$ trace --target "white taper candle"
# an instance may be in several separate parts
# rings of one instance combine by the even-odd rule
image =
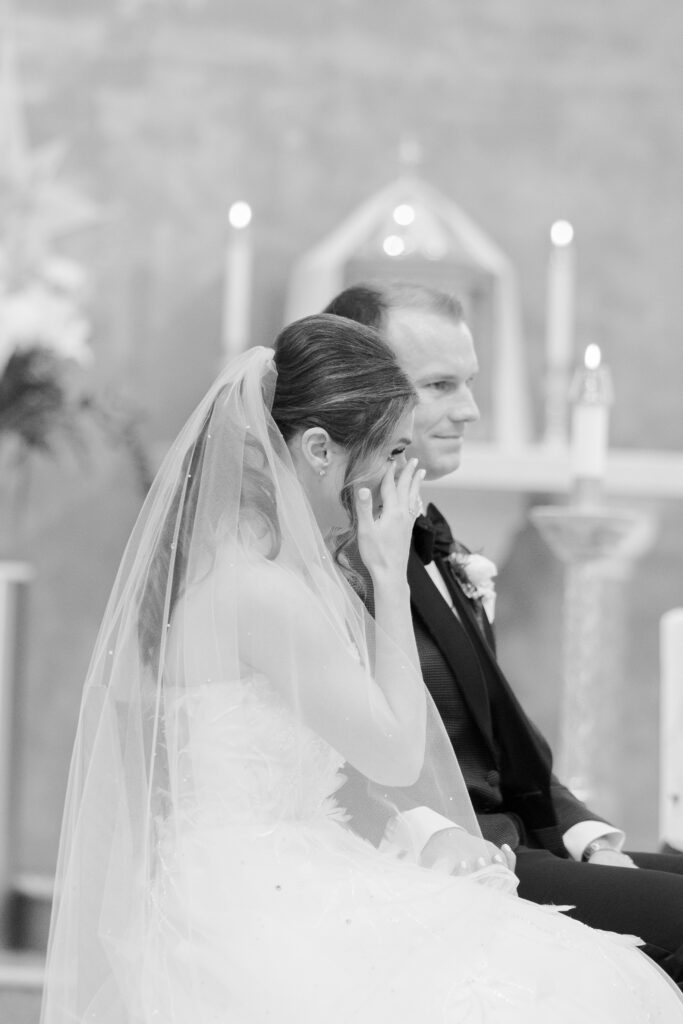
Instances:
[[[225,362],[248,348],[251,311],[252,272],[253,260],[252,242],[250,226],[252,212],[248,203],[240,201],[232,204],[229,211],[229,223],[225,262],[225,273],[223,303],[222,345]]]

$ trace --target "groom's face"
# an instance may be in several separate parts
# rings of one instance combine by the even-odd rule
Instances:
[[[459,466],[464,435],[468,424],[479,419],[479,411],[471,389],[479,370],[471,334],[466,324],[437,314],[416,309],[393,309],[387,316],[384,333],[395,352],[402,367],[415,385],[419,398],[413,429],[413,442],[406,455],[416,457],[428,480],[438,479],[456,470]]]

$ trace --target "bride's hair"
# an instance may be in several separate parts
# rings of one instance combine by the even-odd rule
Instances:
[[[349,455],[340,499],[349,516],[350,527],[336,537],[335,557],[354,584],[357,578],[344,556],[344,549],[355,535],[356,521],[353,482],[364,462],[380,450],[390,437],[402,415],[417,399],[413,386],[399,366],[391,350],[375,330],[332,314],[319,314],[300,319],[284,329],[276,339],[274,361],[277,372],[274,389],[269,381],[263,399],[284,442],[308,427],[322,427]],[[157,671],[162,635],[186,582],[190,540],[194,531],[202,480],[202,468],[214,417],[219,415],[226,389],[219,390],[194,441],[184,456],[179,486],[171,498],[139,602],[138,637],[144,662]],[[262,446],[248,435],[244,439],[243,466],[239,495],[240,509],[262,525],[267,558],[276,558],[281,543],[275,490]],[[214,509],[216,521],[203,523],[203,531],[220,539],[220,509]]]
[[[357,524],[354,496],[354,483],[366,462],[386,444],[401,417],[418,399],[409,379],[400,368],[392,351],[375,330],[343,317],[330,314],[317,314],[295,322],[282,330],[275,343],[275,359],[277,379],[271,412],[273,419],[286,442],[297,433],[310,427],[320,427],[326,430],[332,440],[346,450],[349,457],[340,499],[349,517],[350,527],[337,535],[335,556],[338,560],[355,536]],[[350,572],[352,582],[357,582],[355,573]],[[341,566],[348,571],[348,565],[344,559]]]

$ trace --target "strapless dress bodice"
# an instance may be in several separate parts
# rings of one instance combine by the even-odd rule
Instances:
[[[344,817],[334,802],[333,795],[345,779],[338,773],[345,759],[297,717],[264,675],[251,675],[234,681],[214,682],[188,687],[173,698],[171,719],[178,749],[179,783],[179,806],[199,824],[271,823],[285,820],[300,821],[323,816]]]

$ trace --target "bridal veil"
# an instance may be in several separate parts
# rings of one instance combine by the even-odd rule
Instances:
[[[42,1024],[137,1022],[150,1019],[141,994],[156,880],[176,823],[202,802],[192,756],[192,690],[249,677],[250,654],[240,636],[239,619],[245,601],[254,601],[253,575],[275,565],[301,589],[325,626],[329,660],[350,659],[364,668],[368,682],[367,712],[372,715],[371,678],[376,629],[362,602],[326,546],[295,474],[287,447],[270,414],[277,375],[272,349],[254,348],[225,368],[188,420],[162,464],[127,545],[98,636],[84,688],[69,779],[58,862]],[[424,766],[419,780],[420,800],[477,836],[479,831],[464,782],[441,722],[425,689],[428,723]],[[299,721],[302,746],[311,728],[301,715],[298,688],[310,672],[296,602],[278,616],[278,627],[262,631],[289,678],[286,700]],[[392,802],[392,790],[371,778],[357,820],[363,822]],[[413,674],[415,687],[424,687],[418,669],[397,654],[398,670]],[[277,593],[263,591],[263,616]],[[178,938],[192,945],[191,922]],[[250,771],[249,765],[235,761],[235,773]],[[190,599],[196,590],[204,596],[199,606]],[[296,773],[296,750],[288,762]],[[324,671],[316,683],[324,693]],[[339,825],[344,828],[345,813],[339,810]]]

